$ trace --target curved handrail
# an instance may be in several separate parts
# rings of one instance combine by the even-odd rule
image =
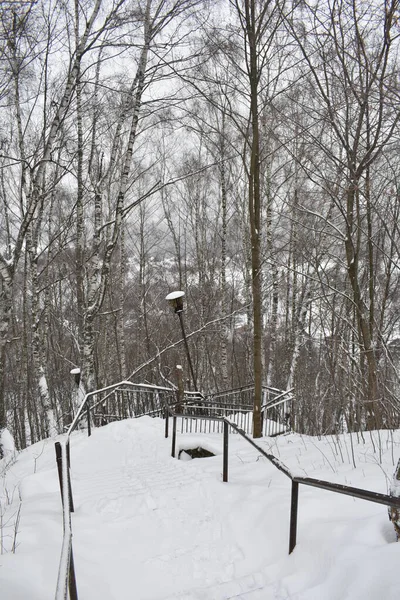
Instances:
[[[160,386],[156,386],[148,384],[136,384],[129,381],[124,380],[122,381],[93,391],[86,394],[78,410],[76,415],[67,432],[67,438],[69,438],[71,434],[76,428],[78,423],[82,417],[86,408],[87,403],[90,399],[92,397],[98,394],[108,391],[112,391],[120,387],[124,386],[154,390],[173,392],[173,388],[169,388]],[[104,401],[104,397],[103,399],[100,401]]]
[[[123,387],[132,387],[149,390],[169,391],[174,391],[170,388],[145,384],[137,384],[127,381],[121,381],[121,382],[87,393],[84,398],[66,434],[66,440],[61,445],[61,455],[60,459],[61,465],[61,476],[60,478],[63,509],[63,538],[60,559],[55,600],[65,600],[68,596],[68,588],[71,600],[78,600],[75,577],[73,559],[72,542],[71,512],[74,508],[71,504],[69,470],[69,449],[70,437],[72,433],[76,428],[80,420],[85,413],[90,398],[97,394],[117,389]]]
[[[287,390],[276,396],[268,402],[264,403],[261,407],[261,411],[262,410],[266,408],[272,408],[284,402],[286,402],[293,399],[293,395],[291,396],[289,395],[293,392],[294,388],[291,388]],[[287,398],[285,397],[288,396]]]
[[[88,419],[88,430],[90,435],[90,410],[94,410],[97,405],[104,402],[116,389],[123,388],[176,393],[175,389],[166,387],[147,384],[138,384],[123,380],[123,381],[95,390],[86,394],[66,434],[66,441],[61,445],[61,468],[62,474],[60,478],[63,507],[63,526],[64,530],[57,583],[56,600],[60,600],[67,597],[69,582],[70,596],[72,600],[77,599],[77,595],[73,563],[71,516],[73,509],[69,475],[69,450],[70,436],[77,427],[81,419],[86,415]],[[199,400],[207,405],[212,403],[201,392],[193,391],[185,391],[181,404],[190,404]],[[89,408],[89,402],[92,397],[106,392],[110,392],[93,406]],[[217,417],[213,420],[220,420],[228,423],[239,432],[243,431],[223,417]],[[169,407],[165,405],[167,414],[173,414]]]

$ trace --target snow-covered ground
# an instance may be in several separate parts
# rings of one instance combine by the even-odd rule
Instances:
[[[84,600],[287,600],[398,600],[400,596],[400,547],[384,506],[300,485],[297,547],[288,556],[290,481],[238,435],[230,435],[229,483],[222,483],[222,435],[178,435],[177,449],[201,446],[215,452],[216,457],[179,461],[170,456],[171,440],[163,438],[163,421],[145,417],[112,424],[94,431],[90,439],[83,430],[72,435],[71,442],[72,483],[75,509],[72,519],[74,556],[79,599]],[[45,600],[54,599],[62,539],[62,513],[53,439],[38,443],[19,454],[15,462],[6,468],[5,460],[0,462],[0,491],[2,527],[0,565],[0,600]],[[293,434],[260,441],[262,446],[279,458],[295,473],[386,493],[400,453],[400,432],[375,432],[358,439],[356,435],[316,439]]]

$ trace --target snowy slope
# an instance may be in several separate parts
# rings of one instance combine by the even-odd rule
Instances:
[[[178,448],[202,446],[214,451],[215,457],[184,461],[170,458],[170,440],[164,440],[162,420],[145,417],[113,424],[96,430],[89,439],[84,431],[75,433],[71,440],[72,483],[75,509],[72,519],[74,553],[79,600],[226,600],[231,598],[247,600],[384,600],[398,600],[400,596],[399,558],[400,552],[386,507],[316,489],[300,487],[297,547],[288,557],[290,481],[237,435],[230,435],[229,483],[222,483],[222,435],[178,435]],[[3,553],[0,557],[0,600],[45,600],[54,598],[62,536],[61,504],[55,465],[54,440],[46,440],[22,452],[8,469],[0,461],[0,493],[3,524]],[[400,453],[400,432],[375,432],[358,439],[356,435],[319,439],[290,435],[261,441],[263,446],[282,460],[295,473],[386,493]],[[11,551],[19,505],[21,507],[15,555]]]

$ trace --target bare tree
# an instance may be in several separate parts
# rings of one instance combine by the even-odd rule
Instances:
[[[384,150],[390,143],[397,129],[400,116],[396,81],[398,70],[398,35],[396,25],[398,2],[388,1],[379,6],[374,4],[360,6],[354,2],[339,2],[329,5],[302,6],[287,23],[299,47],[312,79],[315,96],[320,106],[314,105],[316,119],[321,119],[328,128],[319,140],[319,147],[332,163],[340,164],[345,176],[340,183],[341,192],[337,200],[337,208],[342,217],[341,233],[344,247],[347,273],[357,324],[357,340],[360,350],[359,356],[361,372],[365,374],[363,395],[368,427],[379,427],[383,424],[381,403],[383,390],[379,381],[376,345],[379,339],[374,287],[376,263],[375,259],[371,194],[373,183],[373,168]]]
[[[28,90],[32,57],[47,58],[49,48],[55,40],[54,31],[55,8],[51,5],[42,13],[47,16],[42,18],[41,7],[33,3],[23,3],[13,6],[3,7],[1,15],[3,55],[9,66],[5,71],[4,78],[9,76],[9,103],[5,103],[4,111],[11,106],[15,107],[14,116],[10,121],[9,139],[16,141],[3,150],[3,169],[8,169],[9,177],[3,179],[3,213],[7,223],[8,238],[0,256],[1,295],[0,300],[0,355],[0,429],[6,426],[6,412],[4,394],[5,347],[10,324],[14,280],[29,229],[41,204],[45,199],[43,195],[46,167],[53,160],[53,151],[59,137],[76,83],[79,70],[77,56],[88,47],[101,4],[98,0],[87,15],[86,25],[78,42],[77,54],[71,55],[67,73],[58,94],[49,100],[48,62],[38,60],[35,65],[39,72],[34,72],[38,87]],[[38,109],[42,100],[47,107],[45,120],[39,117]],[[28,107],[24,114],[21,109],[23,93]],[[25,142],[32,128],[32,136],[29,149]],[[23,82],[26,90],[21,89]]]

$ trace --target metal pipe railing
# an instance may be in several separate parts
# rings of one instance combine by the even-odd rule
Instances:
[[[66,599],[69,592],[70,600],[77,600],[78,597],[74,566],[72,542],[71,513],[74,509],[70,475],[70,437],[82,419],[86,417],[88,436],[91,436],[92,420],[92,414],[97,406],[103,404],[113,397],[117,390],[126,391],[141,391],[159,393],[165,392],[174,394],[174,390],[170,388],[143,384],[135,384],[129,381],[122,381],[86,394],[67,432],[65,444],[56,443],[56,457],[63,509],[63,525],[64,531],[57,585],[56,600]],[[196,409],[208,409],[213,408],[220,411],[246,409],[250,410],[252,406],[240,407],[237,403],[219,402],[211,401],[199,392],[185,392],[183,405]],[[219,421],[223,423],[224,454],[223,473],[223,482],[228,481],[228,465],[229,425],[239,431],[238,427],[223,417],[213,417],[205,415],[181,415],[191,419],[202,419],[206,421]],[[164,399],[160,404],[160,411],[164,403],[165,413],[165,437],[169,436],[169,416],[173,415],[173,430],[172,455],[175,456],[177,415],[173,414]],[[215,395],[221,398],[243,391],[251,390],[251,385],[239,390],[231,391]],[[90,407],[90,402],[94,396],[104,395]],[[198,407],[190,405],[200,401],[202,405]],[[279,390],[264,388],[273,393]],[[154,409],[149,412],[157,413],[159,409]]]
[[[269,409],[279,405],[288,401],[288,398],[284,398],[293,391],[293,388],[289,390],[272,399],[268,404],[268,402],[263,405],[262,405],[261,409]]]
[[[233,429],[279,470],[292,481],[291,492],[290,516],[289,537],[289,554],[291,554],[296,546],[297,536],[299,485],[301,484],[330,491],[341,494],[389,506],[400,508],[400,499],[389,495],[344,485],[306,477],[300,477],[294,476],[286,465],[273,455],[268,453],[234,423],[223,417],[214,417],[192,416],[189,418],[198,419],[208,419],[216,421],[220,421],[224,423],[223,437],[223,482],[228,482],[229,445],[228,440],[229,427]],[[173,447],[172,456],[175,457],[176,443],[176,425],[178,417],[187,417],[183,414],[179,414],[169,411],[173,419]]]
[[[172,392],[172,389],[144,384],[134,384],[128,381],[123,381],[86,394],[82,403],[67,432],[65,443],[55,442],[56,458],[63,510],[63,539],[59,567],[55,600],[65,600],[69,596],[70,600],[78,600],[77,586],[76,581],[73,555],[72,542],[71,514],[74,510],[70,473],[70,436],[77,427],[81,419],[86,416],[89,436],[91,435],[91,412],[99,403],[103,402],[118,388],[125,387],[148,391]],[[92,397],[105,392],[111,392],[92,407],[89,403]]]
[[[56,441],[56,456],[61,493],[63,512],[63,538],[60,562],[56,589],[55,600],[65,600],[68,596],[68,591],[70,600],[78,600],[73,554],[72,541],[71,513],[73,509],[72,495],[69,468],[69,462],[67,444],[62,444]]]
[[[134,388],[140,390],[168,392],[172,393],[175,391],[171,388],[149,385],[151,384],[137,384],[127,381],[121,381],[121,382],[87,393],[79,408],[77,413],[70,426],[67,432],[68,438],[75,429],[76,429],[79,422],[85,414],[90,428],[90,411],[94,410],[95,407],[105,401],[109,396],[109,395],[99,401],[92,407],[89,406],[90,399],[94,396],[110,391],[110,394],[120,387]]]

